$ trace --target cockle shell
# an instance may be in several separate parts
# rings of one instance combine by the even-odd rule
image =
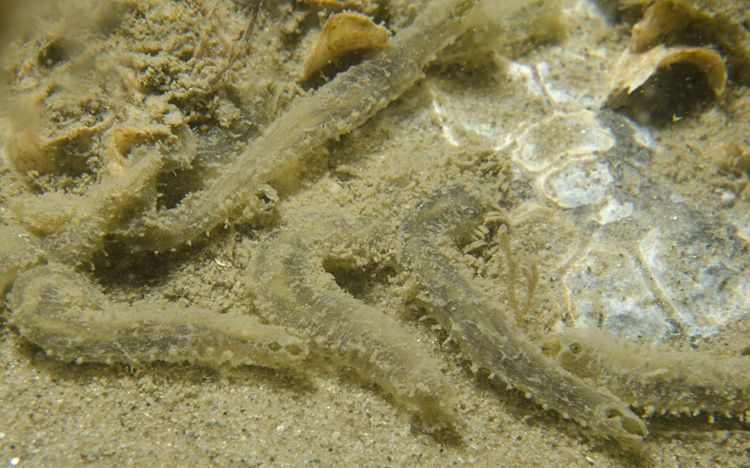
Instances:
[[[177,137],[166,127],[154,126],[153,127],[144,129],[127,127],[117,127],[111,131],[107,144],[105,156],[105,165],[107,172],[113,174],[122,170],[125,158],[130,151],[132,147],[138,145],[159,140],[165,140],[173,142],[177,141]]]
[[[720,97],[725,90],[727,77],[725,64],[723,58],[715,50],[708,48],[677,47],[669,48],[660,45],[640,54],[634,54],[627,50],[615,64],[610,96],[617,96],[624,91],[629,94],[642,85],[660,69],[668,67],[673,64],[685,62],[693,64],[700,69],[705,76],[709,87],[716,97]]]
[[[720,52],[728,66],[730,78],[742,84],[750,84],[750,34],[744,26],[742,18],[747,18],[745,11],[747,7],[743,2],[732,2],[728,0],[716,0],[709,2],[694,0],[629,0],[629,4],[642,4],[645,9],[643,19],[633,26],[631,33],[630,50],[635,53],[645,52],[660,43],[672,46],[680,45],[694,47],[702,47],[711,46]]]
[[[683,28],[691,22],[691,18],[684,6],[676,5],[670,1],[659,1],[646,9],[643,19],[633,26],[631,33],[630,49],[634,52],[644,52],[659,42],[661,38]]]
[[[357,13],[346,12],[331,15],[323,26],[322,31],[305,62],[302,79],[306,80],[314,73],[350,52],[365,49],[380,49],[388,46],[389,32],[385,27],[375,24],[370,17]]]
[[[89,146],[94,137],[108,128],[113,120],[108,119],[94,125],[88,126],[76,124],[69,127],[63,133],[53,136],[47,136],[37,121],[26,122],[26,126],[11,127],[11,132],[5,139],[3,152],[6,163],[18,173],[23,174],[34,171],[44,174],[59,172],[62,165],[71,162],[66,160],[65,149],[67,145]]]

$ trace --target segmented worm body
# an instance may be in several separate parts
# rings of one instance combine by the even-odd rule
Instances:
[[[147,219],[138,233],[133,236],[131,243],[141,248],[162,251],[177,247],[210,231],[219,224],[231,221],[253,196],[259,184],[273,182],[297,171],[305,156],[331,139],[337,138],[359,127],[389,103],[397,98],[423,76],[423,68],[434,59],[437,53],[451,43],[471,25],[465,18],[479,0],[438,0],[429,3],[413,24],[395,35],[389,46],[370,59],[341,73],[313,94],[299,99],[244,150],[242,154],[202,191],[190,194],[175,208],[158,211],[153,218]]]
[[[517,389],[544,407],[553,409],[565,417],[569,417],[592,429],[598,435],[613,439],[625,446],[639,446],[647,432],[645,424],[628,406],[608,391],[590,384],[566,371],[542,353],[540,349],[513,325],[513,319],[467,279],[465,273],[449,259],[447,252],[458,247],[457,240],[466,236],[480,220],[484,210],[479,201],[460,188],[441,191],[425,202],[403,225],[403,262],[417,283],[417,299],[426,305],[428,313],[444,327],[474,365],[485,370],[509,387]]]
[[[17,327],[22,335],[45,350],[50,355],[66,361],[111,363],[118,362],[131,364],[156,361],[193,363],[213,367],[247,365],[259,365],[267,367],[283,367],[298,364],[307,356],[307,347],[302,340],[289,334],[281,327],[262,324],[255,317],[222,315],[198,308],[190,308],[163,301],[138,301],[132,304],[111,302],[83,276],[57,263],[34,268],[19,275],[13,289],[9,304],[13,312],[9,321]]]
[[[673,351],[660,346],[645,346],[622,339],[605,330],[596,328],[583,329],[570,328],[548,338],[544,345],[545,353],[556,360],[562,367],[579,376],[606,387],[621,398],[635,406],[642,407],[649,413],[691,414],[706,413],[710,415],[719,414],[747,419],[750,409],[750,356],[718,356],[696,351]]]
[[[365,379],[376,383],[395,398],[400,405],[420,416],[426,427],[431,428],[446,426],[453,418],[452,403],[452,391],[440,371],[440,363],[422,350],[416,341],[397,320],[351,296],[339,287],[332,276],[324,270],[323,264],[328,251],[334,247],[339,250],[352,243],[352,232],[362,233],[364,224],[342,218],[333,219],[323,214],[314,217],[317,230],[313,233],[308,228],[286,227],[260,245],[257,251],[254,276],[258,282],[257,293],[261,308],[279,320],[281,324],[297,331],[310,341],[311,352],[333,361],[338,365],[352,368]],[[301,226],[312,226],[310,221]]]

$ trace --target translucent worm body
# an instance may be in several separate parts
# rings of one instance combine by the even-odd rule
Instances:
[[[697,414],[701,412],[746,418],[750,408],[750,356],[734,357],[718,356],[696,351],[672,351],[659,346],[645,346],[622,339],[605,330],[596,328],[584,329],[569,328],[548,338],[544,345],[545,353],[556,360],[562,367],[577,375],[609,388],[612,392],[635,406],[642,407],[650,413]]]
[[[159,211],[145,221],[141,229],[132,237],[131,244],[140,248],[161,251],[177,247],[210,231],[220,224],[233,220],[254,195],[259,184],[272,182],[297,172],[305,156],[331,139],[337,138],[359,127],[389,103],[397,98],[423,76],[423,68],[434,59],[437,53],[450,44],[472,24],[464,19],[480,0],[437,0],[430,3],[412,25],[395,35],[389,46],[372,58],[341,73],[313,94],[299,99],[281,116],[269,125],[260,136],[249,144],[242,154],[203,190],[189,195],[175,208]],[[528,2],[522,0],[507,2],[510,11]]]
[[[52,264],[31,269],[19,276],[14,286],[9,305],[13,311],[10,320],[27,339],[43,348],[48,354],[67,361],[112,363],[117,362],[130,363],[161,361],[194,363],[214,367],[225,365],[259,365],[267,367],[291,366],[301,361],[307,356],[307,347],[300,339],[290,335],[281,327],[261,324],[255,317],[221,315],[197,308],[189,308],[166,302],[140,301],[130,304],[111,302],[83,276],[73,272],[60,265]]]
[[[306,229],[285,228],[259,246],[256,257],[254,276],[258,282],[257,293],[261,307],[285,325],[309,339],[311,351],[332,360],[337,365],[353,368],[362,378],[376,383],[395,398],[400,405],[419,415],[427,428],[443,427],[452,420],[452,391],[440,371],[440,363],[422,350],[416,341],[397,320],[351,296],[339,287],[332,276],[324,270],[323,264],[327,250],[334,246],[340,250],[350,244],[352,231],[361,235],[363,225],[346,221],[342,218],[325,220],[325,216],[315,216],[315,226],[321,228],[322,234],[315,234]]]
[[[508,386],[517,389],[544,407],[553,409],[565,417],[570,417],[593,430],[596,435],[612,438],[627,447],[638,447],[647,433],[646,424],[621,401],[605,389],[598,388],[569,373],[543,354],[540,349],[513,326],[513,319],[468,280],[458,267],[451,262],[445,252],[449,249],[457,249],[456,239],[467,234],[480,219],[483,212],[482,204],[460,188],[440,192],[424,203],[416,213],[403,224],[403,261],[419,287],[418,299],[426,305],[430,315],[438,321],[458,344],[465,355],[477,366],[486,370]]]

